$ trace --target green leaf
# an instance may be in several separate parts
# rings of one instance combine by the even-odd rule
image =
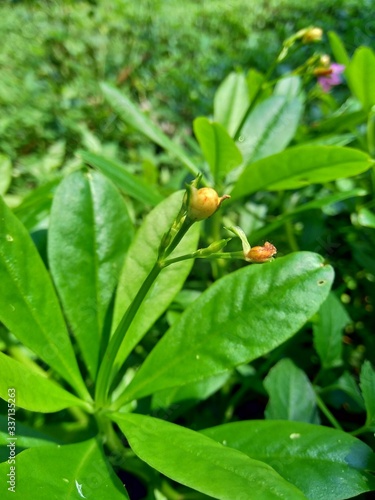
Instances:
[[[180,407],[186,410],[187,407],[193,406],[197,402],[206,399],[219,390],[228,380],[230,376],[230,372],[226,372],[203,380],[198,382],[191,383],[184,386],[171,388],[155,393],[152,398],[152,408],[158,410],[162,409],[167,413],[176,410]]]
[[[335,203],[348,199],[361,196],[365,196],[367,193],[363,188],[357,188],[353,190],[342,192],[338,192],[310,201],[298,206],[292,210],[279,215],[270,223],[252,233],[252,237],[253,241],[258,241],[262,239],[267,235],[281,226],[288,220],[295,218],[299,214],[309,210],[319,209],[325,207],[327,207]]]
[[[44,155],[41,160],[38,170],[39,170],[38,175],[42,172],[44,176],[48,177],[55,170],[62,165],[66,152],[66,145],[65,140],[60,140],[55,142],[49,147]]]
[[[318,320],[313,324],[314,342],[314,346],[319,356],[323,368],[326,369],[337,367],[342,365],[342,336],[344,328],[351,320],[340,300],[331,292],[326,300],[322,305],[318,314]]]
[[[178,145],[171,140],[143,113],[123,94],[113,87],[106,83],[102,83],[101,88],[107,100],[124,122],[131,126],[164,149],[179,160],[191,173],[195,175],[199,174],[199,170],[186,153],[183,148]]]
[[[371,157],[375,158],[375,106],[373,106],[368,114],[367,121],[367,141],[368,151]]]
[[[28,448],[38,446],[43,446],[54,443],[59,442],[50,436],[40,431],[21,423],[17,417],[17,412],[16,415],[16,426],[17,448]],[[8,432],[5,432],[0,431],[0,446],[6,446],[9,442],[9,436]],[[7,416],[3,415],[0,415],[0,429],[4,429],[4,431],[7,429]]]
[[[0,397],[6,401],[9,401],[9,388],[14,389],[15,396],[14,397],[16,406],[32,411],[49,413],[73,406],[80,406],[87,410],[90,409],[87,404],[70,393],[54,382],[24,366],[23,364],[0,352],[0,371],[2,374],[0,381]]]
[[[101,171],[106,176],[122,191],[129,196],[147,205],[155,206],[164,199],[158,192],[141,179],[126,170],[126,166],[118,162],[90,152],[83,151],[79,151],[79,155],[85,162]]]
[[[368,155],[358,150],[344,147],[312,146],[301,146],[288,149],[282,152],[258,161],[254,164],[248,165],[238,180],[234,189],[231,194],[233,200],[264,189],[275,191],[287,189],[296,189],[314,183],[323,183],[341,178],[354,176],[367,170],[372,166],[373,162]]]
[[[318,136],[312,140],[304,141],[304,145],[315,146],[345,146],[355,141],[356,137],[355,135],[350,133],[336,135],[335,134]]]
[[[176,481],[217,499],[228,500],[245,500],[249,498],[249,490],[253,500],[291,499],[295,500],[305,498],[303,494],[295,487],[281,478],[274,470],[263,462],[252,460],[244,454],[236,450],[226,447],[203,435],[196,432],[171,423],[150,417],[134,414],[115,414],[110,417],[117,423],[129,442],[135,454],[151,466],[165,475]]]
[[[49,215],[54,193],[57,185],[61,182],[61,178],[57,178],[32,190],[23,200],[21,204],[14,209],[14,212],[26,228],[30,231]]]
[[[353,93],[361,103],[364,109],[367,111],[375,104],[375,53],[368,47],[362,46],[356,50],[350,63],[347,69],[348,82]]]
[[[311,423],[317,423],[317,413],[315,392],[306,374],[300,369],[289,359],[283,359],[276,364],[269,372],[264,381],[264,385],[270,397],[265,413],[266,418],[270,420],[284,420],[299,421]]]
[[[11,183],[12,177],[12,164],[10,160],[6,155],[0,154],[0,195],[4,195],[7,191]]]
[[[127,254],[120,276],[116,295],[113,322],[113,331],[116,327],[157,260],[159,246],[163,235],[168,231],[180,210],[184,193],[179,191],[162,202],[147,216],[139,229]],[[114,368],[115,373],[118,370],[129,354],[159,317],[168,307],[185,282],[193,264],[193,260],[189,259],[169,266],[160,273],[134,319],[119,350]],[[188,232],[170,257],[187,254],[196,250],[199,236],[199,224],[195,224]]]
[[[357,220],[360,225],[366,227],[375,228],[375,214],[369,210],[363,207],[359,209],[358,214]]]
[[[123,262],[125,253],[130,244],[133,234],[133,227],[124,202],[116,188],[101,174],[97,172],[84,173],[76,172],[67,177],[57,189],[52,206],[48,239],[48,253],[51,272],[67,318],[80,348],[91,377],[95,378],[99,360],[100,345],[105,317]]]
[[[306,423],[283,421],[260,421],[254,420],[227,424],[201,431],[206,435],[230,447],[241,451],[254,459],[263,461],[270,465],[284,478],[298,487],[311,500],[340,500],[353,497],[361,493],[375,489],[375,479],[368,471],[374,456],[369,446],[346,433],[330,428]]]
[[[225,372],[238,365],[246,363],[269,352],[289,338],[317,311],[327,295],[333,278],[333,269],[329,266],[325,266],[320,256],[307,252],[300,252],[279,259],[269,264],[245,267],[217,281],[190,306],[172,326],[149,355],[124,393],[121,402],[145,396],[169,387],[180,386]]]
[[[234,137],[250,103],[249,98],[249,92],[247,82],[243,73],[231,72],[224,80],[216,91],[214,99],[214,120],[222,125],[228,132],[231,137]]]
[[[345,371],[339,378],[333,387],[345,393],[350,398],[335,398],[339,403],[335,406],[338,408],[342,408],[343,405],[351,410],[353,406],[353,402],[358,407],[359,411],[364,411],[365,407],[362,395],[354,376],[347,371]],[[335,400],[334,398],[330,398],[329,402],[332,404]],[[324,392],[323,388],[320,392]],[[327,388],[329,391],[330,387]]]
[[[360,385],[366,408],[367,416],[366,422],[366,426],[375,428],[375,372],[371,365],[370,361],[365,361],[362,367],[360,377]]]
[[[95,439],[71,445],[52,445],[33,448],[23,451],[17,455],[15,470],[15,485],[16,497],[26,499],[38,498],[38,500],[91,498],[120,500],[129,499],[125,488],[110,466],[101,447]],[[9,484],[5,481],[0,482],[0,497],[5,498],[10,498],[8,490]],[[5,478],[9,472],[10,464],[5,462],[0,465],[1,476]]]
[[[318,123],[317,123],[315,128],[316,132],[323,133],[332,132],[336,134],[343,131],[347,131],[351,132],[356,127],[366,121],[366,113],[362,109],[358,110],[358,104],[352,100],[345,104],[338,110],[330,116]]]
[[[333,55],[334,55],[335,61],[348,67],[350,60],[349,56],[342,41],[338,35],[333,31],[329,31],[328,34],[329,41]]]
[[[264,98],[269,97],[271,92],[270,88],[261,89],[262,84],[264,83],[265,77],[262,73],[253,68],[251,68],[248,72],[246,76],[246,80],[248,88],[248,92],[250,101],[251,104],[258,95],[258,100],[263,100]]]
[[[274,96],[284,96],[290,99],[296,98],[300,95],[302,86],[302,82],[300,77],[295,75],[291,75],[293,76],[288,76],[283,78],[278,81],[275,87],[274,92]]]
[[[250,114],[240,132],[238,143],[239,148],[243,156],[244,163],[248,164],[283,150],[287,146],[294,136],[303,110],[302,101],[298,98],[291,99],[287,96],[278,95],[270,97],[258,105]]]
[[[218,123],[212,122],[204,117],[200,117],[194,120],[193,126],[195,135],[200,145],[205,158],[210,168],[216,183],[220,183],[227,173],[231,171],[242,162],[242,156],[236,145],[226,131],[223,126]]]
[[[2,200],[0,202],[0,319],[6,326],[22,343],[33,351],[72,385],[83,398],[89,397],[80,373],[72,346],[57,298],[52,283],[34,244],[26,230],[16,217],[11,213]]]

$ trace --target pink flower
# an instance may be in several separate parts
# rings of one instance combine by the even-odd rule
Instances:
[[[324,92],[328,93],[332,87],[338,85],[342,83],[342,79],[341,75],[345,69],[345,66],[337,63],[332,63],[329,67],[325,68],[316,68],[315,72],[314,72],[317,77],[319,75],[318,82]]]

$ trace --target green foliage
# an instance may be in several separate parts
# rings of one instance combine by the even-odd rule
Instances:
[[[0,258],[1,287],[0,292],[1,310],[0,317],[5,326],[25,345],[31,349],[44,361],[52,367],[82,395],[86,396],[87,392],[82,380],[68,333],[53,285],[34,244],[26,230],[0,199],[0,239],[1,243]]]
[[[230,136],[234,137],[241,124],[250,103],[249,92],[250,84],[249,86],[243,73],[239,73],[231,72],[225,79],[216,91],[214,101],[214,116],[215,120],[226,128]]]
[[[140,415],[130,414],[126,415],[116,414],[112,418],[119,426],[127,438],[133,450],[145,461],[168,476],[197,490],[216,498],[224,500],[230,500],[234,498],[245,499],[249,488],[256,488],[256,496],[261,500],[283,498],[302,499],[306,497],[291,484],[283,480],[273,469],[268,467],[264,462],[253,460],[244,454],[231,448],[225,448],[220,444],[209,438],[188,429],[160,420]]]
[[[38,412],[55,412],[68,407],[75,406],[83,406],[86,410],[88,407],[81,400],[52,381],[48,380],[45,374],[42,375],[37,372],[28,369],[22,364],[9,357],[0,352],[0,363],[2,374],[1,396],[3,400],[8,400],[8,390],[5,388],[14,387],[23,387],[22,393],[17,396],[17,406]]]
[[[10,480],[0,483],[4,497],[14,490],[23,498],[69,498],[194,499],[349,498],[375,490],[374,467],[375,392],[373,319],[375,268],[374,257],[374,103],[372,86],[375,64],[372,50],[355,42],[354,29],[368,7],[366,2],[317,1],[313,7],[293,0],[274,0],[254,5],[242,0],[176,3],[171,0],[139,3],[117,0],[113,2],[21,2],[1,5],[11,29],[26,24],[22,36],[15,28],[5,40],[1,60],[18,69],[1,79],[0,98],[6,113],[1,116],[0,201],[0,369],[1,473]],[[323,27],[335,15],[335,32],[328,35],[335,61],[345,64],[344,80],[323,88],[318,79],[331,76],[326,42],[306,43],[317,14]],[[344,41],[339,37],[345,26],[352,26]],[[13,61],[10,56],[13,45],[19,47]]]
[[[168,230],[179,211],[182,200],[182,193],[176,193],[158,205],[147,217],[146,217],[135,238],[127,254],[123,268],[118,280],[118,287],[116,292],[113,319],[113,327],[118,326],[125,310],[129,307],[153,266],[157,258],[161,239]],[[154,323],[165,311],[183,286],[192,266],[192,261],[187,260],[178,263],[165,269],[163,273],[158,276],[145,301],[141,306],[117,354],[114,371],[118,370],[131,352]],[[174,257],[192,252],[197,248],[199,233],[198,226],[194,226],[173,254]]]
[[[237,184],[232,193],[233,198],[238,198],[265,188],[277,191],[287,189],[295,189],[313,183],[322,183],[331,181],[341,177],[349,177],[365,171],[373,164],[373,160],[367,155],[357,150],[335,146],[299,146],[265,158],[246,167],[239,179]]]
[[[283,359],[276,364],[270,371],[264,381],[264,385],[269,395],[269,402],[265,411],[265,418],[272,420],[286,420],[307,422],[312,423],[316,422],[316,399],[313,387],[305,373],[294,365],[289,359]]]
[[[320,308],[318,320],[314,325],[314,342],[315,348],[319,356],[323,368],[327,369],[342,365],[342,334],[344,327],[350,323],[350,318],[341,302],[331,293],[327,298]]]
[[[249,164],[266,157],[284,150],[294,136],[303,110],[302,100],[297,97],[290,97],[286,95],[275,95],[261,102],[249,116],[240,130],[239,145],[245,164]]]
[[[72,332],[79,346],[91,377],[95,376],[99,361],[99,348],[102,338],[106,314],[123,264],[124,256],[130,244],[133,234],[132,223],[123,200],[114,186],[100,174],[95,172],[85,174],[76,171],[61,183],[55,194],[51,213],[48,243],[48,255],[52,276]],[[77,310],[76,296],[80,296],[80,306]],[[70,211],[65,213],[68,206]]]
[[[195,135],[200,145],[203,154],[210,168],[215,184],[219,185],[229,172],[242,163],[243,158],[239,150],[223,126],[219,123],[211,122],[205,117],[200,117],[195,120],[193,125]]]
[[[369,362],[365,362],[362,367],[360,379],[361,388],[367,412],[367,416],[366,425],[373,428],[375,425],[375,406],[374,402],[375,396],[375,373],[370,363]]]
[[[324,498],[335,500],[353,497],[369,487],[374,489],[374,477],[366,471],[372,467],[373,453],[369,447],[346,433],[320,426],[299,422],[283,421],[257,421],[237,422],[204,430],[204,434],[224,444],[228,447],[237,449],[255,460],[262,460],[269,464],[283,477],[294,484],[309,498],[319,499]],[[339,475],[342,479],[338,485],[335,478]]]
[[[338,35],[344,34],[351,53],[359,44],[370,45],[374,34],[371,20],[371,7],[367,1],[316,0],[312,6],[293,0],[278,0],[252,5],[243,0],[233,0],[227,5],[220,0],[212,0],[203,4],[190,0],[181,5],[173,0],[133,2],[125,0],[106,1],[52,2],[46,6],[44,1],[16,2],[8,0],[0,4],[0,34],[3,41],[0,62],[3,69],[0,87],[0,102],[2,113],[0,121],[0,150],[12,159],[14,168],[13,189],[24,191],[31,182],[33,186],[52,178],[54,169],[69,165],[73,154],[79,147],[94,148],[96,153],[108,151],[111,157],[138,163],[145,157],[145,151],[135,151],[140,138],[124,135],[129,131],[117,121],[102,98],[98,82],[107,80],[125,89],[145,108],[151,109],[150,115],[169,130],[175,130],[175,125],[190,123],[195,117],[212,113],[212,101],[217,87],[230,72],[241,67],[261,70],[266,71],[284,38],[312,23],[331,29],[334,22]],[[215,120],[225,125],[225,111],[215,102]],[[238,91],[242,93],[245,89],[243,79]]]
[[[17,478],[17,495],[26,498],[30,497],[30,490],[37,494],[40,499],[47,499],[55,496],[58,488],[58,496],[68,498],[75,498],[93,494],[102,498],[109,496],[116,499],[129,499],[125,488],[110,468],[102,447],[95,438],[81,443],[64,446],[56,445],[50,445],[32,448],[24,451],[17,459],[17,468],[28,471],[28,474]],[[3,496],[9,496],[6,481],[1,481],[0,490]],[[3,476],[8,473],[9,465],[5,463],[0,465],[0,469]]]
[[[347,69],[348,81],[353,93],[358,99],[367,112],[375,103],[375,54],[369,47],[360,47],[354,54]]]
[[[149,356],[124,393],[124,398],[128,401],[168,387],[180,386],[190,382],[197,381],[225,371],[235,366],[247,363],[279,345],[296,332],[311,316],[327,295],[333,277],[332,268],[326,268],[318,256],[309,254],[300,253],[276,260],[272,266],[260,267],[248,267],[221,279],[188,308],[181,317],[164,336]],[[309,301],[305,300],[301,290],[309,290]],[[279,314],[272,304],[278,304]]]

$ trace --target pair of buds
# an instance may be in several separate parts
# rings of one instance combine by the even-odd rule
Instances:
[[[214,189],[208,187],[197,189],[193,184],[187,187],[187,197],[186,201],[187,209],[187,217],[194,221],[198,221],[206,219],[215,213],[221,205],[222,202],[231,197],[227,194],[220,197]],[[257,263],[262,263],[270,261],[277,252],[277,248],[269,242],[265,242],[264,246],[259,246],[251,247],[243,231],[240,227],[236,226],[228,229],[241,239],[245,261]]]

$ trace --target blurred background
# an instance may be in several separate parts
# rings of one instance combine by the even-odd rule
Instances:
[[[178,0],[48,1],[20,1],[2,0],[0,7],[0,71],[0,174],[2,178],[2,193],[7,192],[7,202],[16,207],[25,194],[37,186],[53,179],[62,168],[72,168],[78,161],[74,154],[80,147],[125,161],[135,173],[139,173],[151,182],[167,183],[172,162],[155,146],[121,122],[103,98],[98,84],[102,81],[110,82],[126,93],[161,126],[165,133],[186,144],[190,142],[192,121],[197,115],[211,115],[214,92],[229,71],[254,68],[264,72],[277,53],[282,41],[299,29],[312,25],[336,31],[342,38],[350,55],[358,45],[370,45],[375,38],[374,0],[314,0],[306,3],[295,0]],[[298,62],[291,56],[279,71],[284,72],[302,62],[305,52],[298,50]],[[327,37],[320,48],[330,53]]]

